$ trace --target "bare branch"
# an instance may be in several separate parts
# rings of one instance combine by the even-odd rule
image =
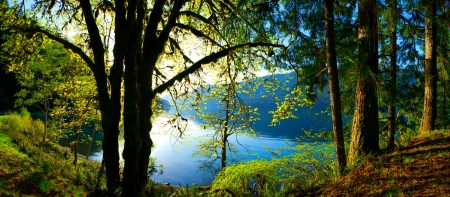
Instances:
[[[284,48],[284,46],[283,45],[279,45],[267,43],[247,43],[239,45],[238,45],[228,48],[222,50],[215,53],[214,52],[207,56],[201,59],[186,69],[169,80],[156,88],[151,92],[151,98],[155,98],[154,97],[157,93],[161,93],[163,92],[173,85],[176,81],[180,81],[184,79],[184,78],[198,70],[198,69],[202,67],[203,64],[206,64],[217,61],[219,59],[228,55],[232,52],[238,49],[246,47],[279,47]]]
[[[222,35],[218,29],[211,21],[204,17],[198,14],[191,11],[184,11],[180,12],[180,15],[184,15],[188,17],[192,17],[197,19],[209,25],[214,28],[214,29],[220,36],[220,37],[226,41],[225,37]]]
[[[178,23],[174,25],[176,26],[174,27],[178,27],[178,28],[187,30],[191,32],[196,36],[202,38],[203,38],[209,41],[223,49],[224,47],[222,46],[213,39],[206,35],[200,31],[190,26],[183,24]]]
[[[83,59],[90,69],[94,71],[95,64],[94,63],[87,55],[82,49],[68,41],[53,34],[48,31],[44,30],[39,27],[26,28],[22,28],[15,26],[11,27],[11,28],[19,30],[23,32],[36,33],[41,33],[45,35],[49,38],[61,44],[66,48],[77,54]]]

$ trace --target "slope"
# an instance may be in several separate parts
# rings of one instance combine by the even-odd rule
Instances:
[[[330,185],[321,190],[320,195],[327,196],[450,196],[450,131],[434,131],[434,132],[422,134],[407,144],[407,146],[389,154],[376,157],[371,157],[361,162],[361,164],[344,176],[336,183]]]

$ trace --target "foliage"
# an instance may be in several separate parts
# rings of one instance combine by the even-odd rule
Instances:
[[[254,160],[238,164],[234,164],[226,168],[217,175],[210,190],[216,195],[229,196],[285,196],[314,190],[328,182],[337,180],[339,175],[334,158],[334,152],[332,143],[303,143],[294,146],[290,149],[297,151],[293,154],[279,158],[273,158],[270,160],[260,159],[262,160]]]
[[[0,137],[1,143],[0,150],[2,159],[0,165],[6,174],[0,176],[9,176],[13,173],[21,173],[14,175],[14,180],[18,185],[3,184],[0,189],[0,195],[10,195],[19,193],[26,194],[31,191],[33,195],[41,196],[71,194],[72,195],[81,195],[85,196],[89,191],[104,188],[104,183],[102,179],[99,186],[96,181],[97,172],[100,167],[100,163],[86,160],[80,161],[80,165],[76,167],[71,164],[72,156],[69,149],[50,142],[43,145],[40,142],[40,133],[43,132],[43,123],[38,120],[33,120],[29,117],[23,117],[15,113],[4,116],[0,125]],[[18,187],[22,184],[27,184],[27,187]],[[12,161],[15,165],[10,165]],[[95,187],[97,184],[100,188]],[[1,178],[3,181],[5,177]]]

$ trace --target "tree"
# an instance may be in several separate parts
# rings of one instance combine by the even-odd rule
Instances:
[[[32,58],[30,60],[10,65],[9,70],[15,73],[22,88],[16,95],[16,106],[35,106],[41,111],[44,117],[44,132],[42,142],[45,143],[48,131],[48,117],[53,104],[52,103],[54,99],[55,90],[63,81],[62,70],[66,67],[70,67],[70,58],[68,52],[61,47],[58,43],[47,40],[43,40],[41,46],[36,54],[31,54]]]
[[[239,62],[240,57],[233,58],[229,56],[220,61],[224,65],[222,70],[218,71],[222,77],[217,79],[211,84],[206,87],[202,87],[199,91],[196,90],[196,99],[192,103],[197,115],[203,123],[200,127],[213,130],[208,132],[206,140],[201,140],[197,147],[199,149],[195,154],[206,158],[203,163],[202,168],[210,170],[214,173],[220,172],[215,166],[217,160],[220,160],[220,171],[224,169],[230,162],[229,158],[236,154],[235,145],[229,142],[229,137],[234,134],[237,140],[240,135],[255,135],[252,124],[257,118],[253,117],[257,114],[258,109],[247,105],[241,96],[246,96],[251,97],[256,88],[259,84],[259,80],[255,79],[256,75],[251,71],[256,68],[250,64],[247,69],[243,69],[242,65],[238,63],[231,63],[234,61]],[[216,105],[218,109],[207,110],[208,105]]]
[[[328,66],[328,81],[330,92],[330,101],[332,113],[333,128],[334,138],[336,150],[336,155],[340,172],[342,173],[346,166],[345,148],[344,141],[344,135],[343,130],[341,104],[338,71],[337,67],[336,56],[334,26],[334,14],[333,10],[334,2],[333,0],[324,0],[326,37],[327,62]]]
[[[122,185],[123,193],[132,196],[143,196],[145,186],[148,180],[147,174],[152,143],[149,133],[152,127],[151,120],[153,113],[152,105],[156,95],[163,92],[175,84],[206,65],[212,63],[225,56],[250,47],[264,47],[279,46],[251,38],[258,32],[251,23],[240,15],[240,10],[247,7],[243,4],[228,2],[216,1],[187,2],[183,0],[166,1],[162,0],[155,0],[153,4],[139,0],[124,1],[120,0],[115,1],[91,2],[86,0],[67,2],[50,1],[46,2],[36,1],[36,7],[41,7],[46,20],[50,23],[64,23],[60,26],[69,24],[86,28],[88,33],[86,37],[88,44],[85,50],[63,38],[49,29],[36,26],[23,26],[11,24],[11,27],[26,32],[41,33],[60,43],[80,56],[92,71],[96,81],[102,119],[102,126],[104,134],[103,147],[108,189],[111,194],[115,191],[120,182],[119,167],[118,139],[121,104],[120,105],[122,80],[123,75],[125,92],[124,101],[124,134],[125,144],[123,155],[125,162]],[[170,69],[173,77],[165,80],[156,65],[165,54],[165,49],[170,48],[178,51],[175,55],[188,60],[177,43],[167,42],[171,40],[180,42],[179,37],[181,32],[205,40],[206,46],[212,46],[209,54],[183,68],[178,72]],[[99,21],[98,16],[101,12],[109,14],[113,18],[114,32],[113,63],[109,70],[105,58],[109,52],[104,47],[108,40],[103,39],[99,26],[103,21]],[[219,36],[223,34],[218,27],[226,27],[232,17],[239,22],[237,26],[241,29],[252,29],[253,33],[241,35],[246,39],[224,39]],[[52,18],[51,13],[68,14],[68,19],[63,21]],[[233,30],[224,28],[229,34]],[[156,77],[163,79],[157,82]],[[200,32],[197,28],[206,30]]]
[[[388,117],[388,148],[392,150],[395,146],[394,142],[395,142],[396,125],[395,121],[396,109],[396,97],[397,91],[396,87],[397,81],[397,17],[398,14],[397,9],[397,0],[390,0],[389,3],[389,18],[390,28],[389,26],[390,34],[390,65],[389,76],[390,74],[389,83],[389,88]]]
[[[419,132],[431,131],[437,128],[435,123],[437,116],[437,77],[438,79],[437,70],[437,60],[436,43],[437,35],[436,14],[437,10],[436,7],[436,3],[434,0],[430,0],[425,6],[425,52],[424,67],[425,85],[424,90],[425,94],[424,99],[424,105],[422,119],[420,126]]]
[[[358,51],[359,55],[358,64],[358,76],[356,84],[355,106],[352,125],[351,137],[348,161],[350,165],[354,165],[358,161],[360,157],[378,151],[379,147],[378,122],[378,99],[377,94],[378,56],[378,46],[377,13],[376,0],[358,0]]]

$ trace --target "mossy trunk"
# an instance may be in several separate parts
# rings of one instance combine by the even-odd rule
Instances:
[[[424,99],[424,107],[422,119],[419,131],[420,132],[435,130],[436,128],[435,121],[437,117],[437,61],[436,42],[437,28],[435,20],[436,14],[436,4],[435,0],[430,0],[425,6],[425,47],[424,74],[425,78]]]
[[[360,158],[360,157],[368,154],[377,152],[379,149],[379,137],[378,129],[379,125],[378,120],[378,100],[376,87],[378,71],[378,46],[377,13],[376,0],[358,0],[358,18],[359,22],[358,29],[358,46],[359,55],[358,76],[356,84],[355,107],[352,125],[350,146],[348,159],[349,165],[354,165]]]
[[[333,127],[334,139],[336,150],[336,155],[339,168],[340,172],[342,173],[346,166],[345,148],[344,139],[342,117],[342,112],[340,94],[338,72],[337,66],[336,55],[334,32],[334,21],[333,4],[333,0],[324,0],[325,16],[326,38],[326,43],[328,70],[328,79],[330,91],[330,101],[332,112],[332,119]]]

